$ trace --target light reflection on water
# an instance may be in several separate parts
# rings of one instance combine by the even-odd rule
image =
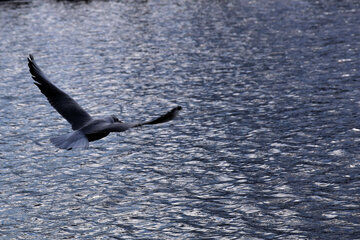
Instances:
[[[7,239],[272,239],[317,239],[332,238],[355,239],[359,234],[359,105],[359,29],[359,3],[355,1],[212,1],[181,1],[162,3],[150,1],[33,1],[0,1],[1,40],[0,45],[0,107],[1,111],[0,126],[0,238]],[[55,149],[48,141],[51,136],[71,131],[69,126],[50,106],[32,83],[26,64],[26,55],[33,52],[39,64],[55,83],[71,95],[94,116],[117,114],[123,121],[144,120],[163,112],[176,104],[185,108],[178,120],[159,126],[149,127],[120,134],[112,134],[102,140],[92,143],[90,149],[82,151],[63,151]]]

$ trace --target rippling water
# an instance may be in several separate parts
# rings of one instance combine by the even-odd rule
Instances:
[[[92,1],[19,0],[0,2],[0,235],[0,239],[360,239],[360,166],[359,162],[360,122],[360,2],[356,0],[331,0],[309,1],[303,0],[151,1]],[[185,107],[179,119],[169,123],[111,135],[90,145],[90,149],[81,151],[64,151],[54,148],[48,140],[52,136],[69,132],[71,127],[50,106],[32,82],[27,66],[26,57],[31,52],[52,81],[71,95],[94,116],[117,114],[123,121],[144,120],[164,112],[177,105]]]

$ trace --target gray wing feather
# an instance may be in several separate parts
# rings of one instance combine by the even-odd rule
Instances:
[[[182,108],[181,106],[177,106],[165,114],[150,121],[137,123],[133,124],[132,128],[133,127],[139,127],[145,125],[151,125],[163,123],[173,120],[179,113],[179,112]]]
[[[32,55],[29,55],[28,60],[28,64],[31,75],[32,73],[32,77],[35,81],[34,83],[47,98],[50,104],[71,124],[74,131],[80,128],[86,123],[92,119],[90,115],[82,108],[78,105],[76,101],[71,98],[71,97],[51,83],[45,75],[38,66],[35,61]]]
[[[130,123],[114,122],[116,123],[112,123],[107,126],[105,130],[109,132],[122,132],[127,130],[133,127],[134,127],[135,124]]]
[[[127,123],[117,122],[110,124],[107,128],[108,131],[113,132],[122,132],[127,130],[131,128],[140,127],[144,125],[151,125],[164,123],[173,120],[179,113],[179,112],[182,108],[181,106],[177,106],[170,111],[150,121],[142,122]]]

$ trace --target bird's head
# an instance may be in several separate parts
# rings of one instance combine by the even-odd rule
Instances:
[[[116,116],[112,115],[111,118],[112,122],[123,122],[119,120]]]

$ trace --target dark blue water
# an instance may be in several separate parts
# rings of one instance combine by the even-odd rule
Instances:
[[[311,1],[299,0],[155,1],[91,1],[19,0],[0,2],[0,239],[270,239],[360,239],[360,2],[356,0],[327,0]],[[184,109],[178,119],[169,123],[110,135],[106,138],[90,144],[90,149],[81,151],[64,151],[56,149],[49,141],[50,137],[69,132],[71,127],[50,105],[34,85],[28,71],[26,58],[29,53],[33,53],[38,63],[54,83],[71,95],[94,116],[116,115],[123,121],[144,120],[165,112],[174,106],[181,105]]]

